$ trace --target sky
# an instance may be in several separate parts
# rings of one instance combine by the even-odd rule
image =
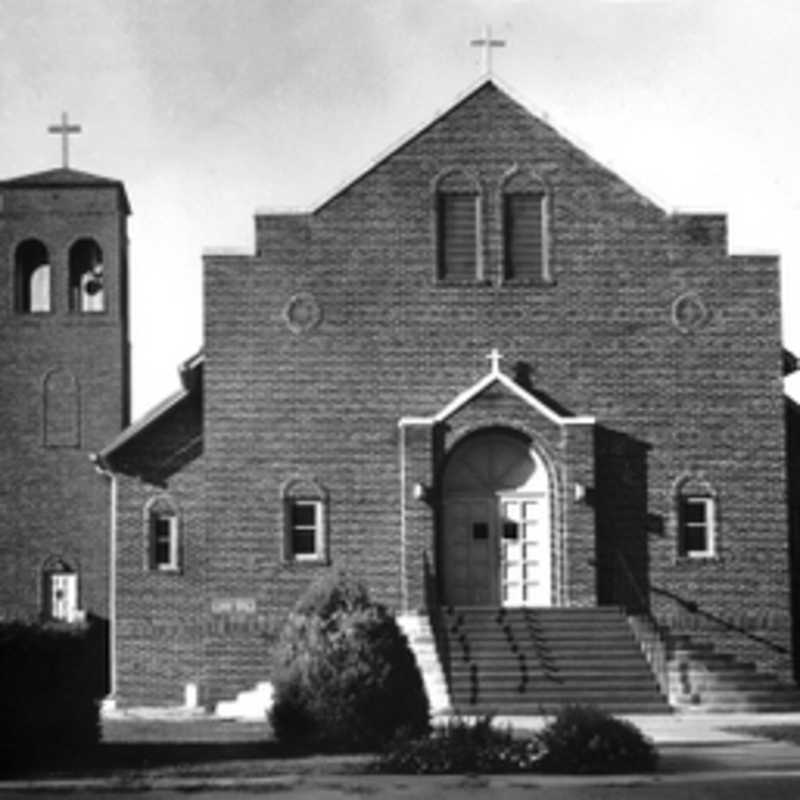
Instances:
[[[432,119],[481,76],[481,52],[468,45],[487,25],[508,44],[494,53],[495,74],[533,112],[546,117],[578,145],[667,210],[728,212],[731,251],[781,254],[784,338],[787,346],[800,353],[800,19],[798,0],[229,0],[0,0],[0,177],[7,178],[60,165],[60,141],[45,131],[65,110],[84,130],[71,142],[71,167],[124,181],[131,201],[131,322],[134,417],[179,387],[176,366],[202,346],[202,252],[224,248],[251,252],[256,209],[311,209],[413,130]],[[793,380],[789,391],[800,398],[800,380]]]

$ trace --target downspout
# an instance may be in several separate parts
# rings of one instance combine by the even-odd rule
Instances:
[[[117,519],[118,497],[118,481],[116,475],[110,471],[101,456],[92,453],[90,457],[98,473],[109,479],[110,502],[109,539],[108,607],[109,625],[109,694],[103,701],[103,710],[114,710],[116,706],[116,699],[118,682],[117,677],[117,566]]]
[[[401,501],[400,505],[401,513],[400,562],[400,573],[401,613],[405,615],[408,611],[408,597],[406,551],[407,546],[406,539],[407,535],[406,526],[406,501],[407,489],[406,480],[405,427],[403,420],[399,420],[399,456]]]

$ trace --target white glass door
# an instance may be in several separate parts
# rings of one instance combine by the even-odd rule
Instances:
[[[500,497],[500,520],[499,527],[500,549],[500,577],[501,601],[504,606],[517,607],[550,606],[552,602],[551,591],[551,561],[549,505],[546,493],[523,495],[506,495]]]

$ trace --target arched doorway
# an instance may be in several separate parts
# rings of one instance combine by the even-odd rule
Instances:
[[[545,463],[527,438],[504,429],[492,429],[473,434],[457,445],[447,460],[442,474],[439,565],[441,571],[443,600],[452,605],[548,606],[552,604],[551,509],[551,485]]]

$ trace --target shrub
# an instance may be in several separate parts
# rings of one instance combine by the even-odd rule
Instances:
[[[546,753],[541,762],[542,771],[564,773],[616,773],[653,771],[657,764],[657,753],[653,745],[636,726],[627,721],[621,720],[590,706],[569,705],[563,708],[557,715],[537,736]]]
[[[375,764],[376,771],[409,774],[502,773],[525,772],[535,771],[543,750],[536,738],[514,739],[510,728],[500,729],[493,727],[490,717],[483,717],[471,723],[458,718],[436,728],[430,736],[394,741]]]
[[[428,731],[428,702],[414,657],[394,619],[383,606],[372,602],[364,586],[341,573],[334,573],[309,587],[291,614],[278,643],[274,671],[275,702],[269,718],[275,734],[282,743],[292,748],[328,751],[355,751],[381,748],[401,731],[409,735],[418,735]]]
[[[0,762],[3,768],[55,761],[64,756],[74,757],[92,748],[100,739],[99,700],[105,693],[105,632],[100,624],[77,626],[27,624],[13,622],[0,625],[0,717]]]

